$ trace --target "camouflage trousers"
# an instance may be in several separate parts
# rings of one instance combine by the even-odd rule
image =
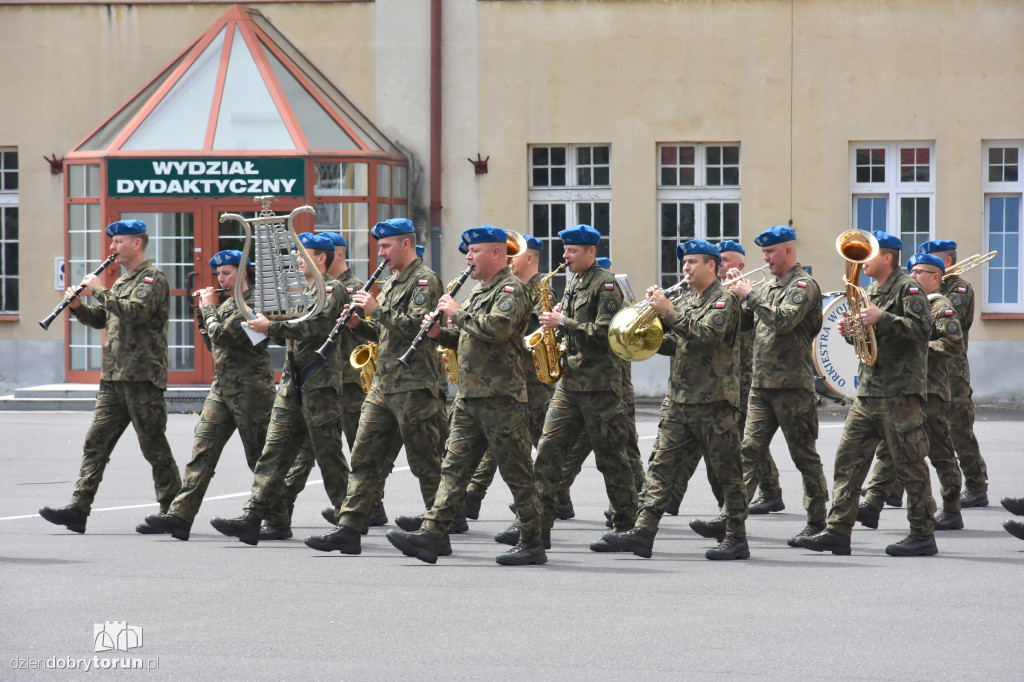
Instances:
[[[528,387],[528,392],[530,399],[528,411],[528,428],[534,448],[538,445],[542,432],[547,409],[553,394],[553,389],[544,384],[536,388],[531,383]],[[484,455],[469,484],[468,489],[476,493],[483,498],[491,484],[497,471],[497,462],[489,452]]]
[[[339,424],[339,409],[338,392],[332,388],[306,389],[293,388],[288,394],[278,393],[274,403],[264,449],[255,467],[251,497],[244,507],[264,519],[272,513],[282,494],[285,477],[302,448],[308,444],[320,469],[329,498],[336,509],[344,501],[349,470],[342,448]]]
[[[907,514],[911,532],[916,535],[928,536],[933,534],[935,505],[931,490],[930,475],[924,460],[928,452],[928,438],[925,432],[923,402],[919,395],[888,397],[858,397],[847,417],[835,458],[832,504],[828,519],[828,528],[849,537],[857,515],[861,487],[866,477],[879,442],[886,441],[897,476],[904,483],[907,493]]]
[[[681,471],[693,472],[705,452],[717,479],[721,482],[725,500],[726,534],[745,539],[745,523],[748,513],[748,497],[743,482],[739,451],[740,447],[738,424],[740,415],[728,401],[700,404],[682,404],[667,400],[660,420],[656,444],[648,469],[645,494],[636,525],[656,533],[662,517],[669,504],[675,482],[681,478]]]
[[[143,456],[151,466],[156,495],[161,511],[166,511],[181,486],[180,474],[165,435],[167,412],[163,397],[164,391],[148,381],[104,381],[100,382],[91,424],[86,435],[78,480],[72,496],[72,502],[88,515],[112,452],[120,437],[130,422],[135,430]]]
[[[573,446],[567,456],[559,485],[558,500],[559,505],[565,504],[571,501],[570,488],[582,470],[583,465],[593,450],[589,434],[585,430]],[[636,429],[636,413],[635,404],[627,405],[627,414],[628,436],[626,440],[626,453],[631,467],[635,488],[639,491],[643,488],[645,480],[645,473],[641,454],[639,449],[638,436]]]
[[[626,452],[630,432],[626,417],[626,405],[618,395],[611,391],[569,391],[559,384],[549,406],[534,469],[543,510],[544,527],[549,529],[553,526],[555,509],[567,455],[582,433],[588,433],[594,451],[597,467],[604,477],[606,491],[613,510],[612,523],[616,531],[629,530],[635,523],[638,498],[631,465]]]
[[[267,526],[290,526],[293,507],[298,496],[304,488],[315,463],[313,453],[307,442],[300,450],[294,462],[286,475],[281,496],[274,502],[271,512],[265,519]],[[365,397],[360,384],[351,382],[342,384],[342,390],[339,397],[339,427],[348,445],[351,454],[358,427],[360,410]]]
[[[457,397],[452,410],[449,435],[441,468],[441,480],[432,506],[424,515],[424,529],[436,535],[446,535],[455,516],[463,510],[468,481],[478,466],[484,452],[490,452],[496,460],[501,476],[512,492],[522,540],[528,542],[539,540],[541,532],[541,507],[536,490],[530,454],[530,437],[527,425],[527,407],[510,396],[473,398]]]
[[[424,506],[429,507],[434,501],[441,477],[441,461],[448,432],[445,420],[438,418],[441,401],[426,388],[401,393],[375,394],[362,405],[357,436],[352,451],[352,471],[348,493],[338,511],[339,523],[361,531],[373,506],[382,499],[385,482],[404,443],[411,473],[418,479]]]
[[[781,429],[793,461],[802,476],[807,523],[823,523],[826,518],[828,489],[821,460],[814,446],[818,436],[818,415],[814,393],[805,389],[773,389],[751,388],[741,449],[744,482],[749,496],[753,496],[769,460],[769,445],[777,430]]]
[[[928,441],[928,457],[936,471],[940,484],[940,493],[943,503],[943,511],[950,513],[961,512],[961,501],[962,475],[955,456],[948,422],[949,403],[935,394],[929,394],[928,399],[924,405],[925,420],[924,425]],[[887,444],[884,440],[878,447],[875,454],[877,458],[864,500],[878,510],[882,508],[887,497],[894,492],[893,488],[899,486],[902,497],[902,489]]]
[[[987,492],[988,485],[987,466],[982,456],[974,431],[975,411],[972,397],[973,391],[969,383],[962,378],[951,376],[949,380],[951,392],[951,401],[949,407],[950,435],[964,478],[964,487],[971,492]]]
[[[232,435],[237,430],[243,446],[247,464],[253,472],[263,449],[275,395],[274,390],[258,390],[223,396],[213,390],[206,398],[195,430],[192,458],[184,470],[183,484],[167,512],[191,523],[195,518],[212,479],[224,447]]]

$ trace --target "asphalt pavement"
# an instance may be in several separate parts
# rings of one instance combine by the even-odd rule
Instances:
[[[1009,514],[998,505],[1002,496],[1024,496],[1023,411],[981,410],[975,427],[990,473],[989,507],[964,510],[965,530],[937,533],[938,556],[927,558],[892,558],[883,549],[908,533],[904,509],[885,508],[878,530],[855,529],[850,557],[823,555],[786,546],[785,540],[804,526],[799,478],[780,433],[772,446],[781,473],[786,511],[749,519],[750,561],[710,562],[702,554],[714,544],[689,531],[689,518],[715,516],[715,506],[701,466],[677,517],[665,516],[650,559],[589,552],[588,545],[605,531],[602,512],[607,502],[601,477],[590,458],[573,491],[576,519],[556,522],[547,566],[499,567],[493,558],[505,548],[491,538],[511,522],[508,488],[498,481],[466,535],[452,536],[454,554],[431,566],[403,556],[384,539],[385,528],[372,529],[358,557],[319,553],[303,546],[302,537],[328,530],[319,512],[328,501],[316,469],[294,512],[295,539],[248,546],[220,535],[208,524],[212,516],[237,516],[252,484],[237,435],[228,444],[188,542],[134,533],[135,525],[156,509],[150,473],[130,427],[113,453],[84,536],[50,525],[35,514],[39,506],[67,504],[77,476],[82,441],[91,415],[80,413],[0,413],[0,586],[5,624],[0,630],[0,679],[77,679],[86,674],[136,679],[258,680],[299,679],[366,680],[414,679],[687,680],[1021,680],[1024,676],[1021,579],[1024,568],[1024,544],[1001,529]],[[420,513],[420,495],[402,454],[387,485],[385,503],[389,515]],[[823,410],[819,446],[829,483],[844,410]],[[180,467],[189,459],[195,415],[170,415],[167,434]],[[638,429],[645,458],[657,429],[656,411],[641,410]]]

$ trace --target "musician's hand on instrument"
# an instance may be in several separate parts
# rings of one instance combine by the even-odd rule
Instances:
[[[429,328],[427,332],[427,338],[436,339],[440,334],[440,315],[434,316],[428,315],[423,318],[421,328]]]
[[[73,310],[77,310],[82,304],[81,298],[76,293],[75,287],[66,287],[64,298],[69,300],[68,307]]]
[[[269,330],[270,320],[261,313],[258,313],[256,318],[247,322],[249,328],[258,333],[265,333]]]
[[[211,305],[216,305],[218,301],[218,297],[214,292],[214,287],[211,286],[201,290],[200,298],[202,306]]]
[[[450,317],[454,317],[456,312],[462,308],[455,299],[447,293],[441,296],[438,302],[437,309]]]
[[[845,337],[849,336],[850,332],[849,324],[848,323],[849,313],[843,310],[841,319],[837,322],[837,329],[840,335]]]
[[[353,312],[348,318],[345,323],[346,326],[353,329],[359,325],[361,321],[361,319],[357,312]],[[342,314],[339,316],[338,321],[353,307],[353,304],[346,304],[343,309]]]
[[[371,293],[362,291],[357,291],[352,294],[353,303],[365,311],[368,317],[373,315],[378,306],[378,303],[376,299]]]
[[[883,315],[883,311],[874,304],[870,304],[860,315],[863,322],[866,326],[874,326],[880,321]]]
[[[744,279],[740,279],[728,286],[729,291],[736,296],[741,299],[745,298],[753,288],[749,280]],[[738,273],[734,276],[739,276],[738,269],[732,268],[728,274],[730,278],[734,277],[733,272]]]
[[[672,302],[666,297],[661,289],[656,287],[652,287],[648,291],[648,298],[651,308],[657,312],[660,315],[664,314],[672,308]]]
[[[663,290],[656,285],[651,285],[653,286],[648,287],[645,293],[646,298],[650,299],[654,293]]]
[[[93,295],[95,289],[102,288],[102,283],[99,277],[91,273],[90,273],[85,276],[80,284],[83,288],[82,295],[85,296]]]
[[[554,311],[542,313],[539,317],[540,322],[542,327],[546,329],[554,329],[561,325],[566,318],[566,316],[560,312]]]

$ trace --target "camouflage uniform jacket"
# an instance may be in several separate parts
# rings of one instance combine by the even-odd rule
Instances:
[[[416,258],[401,272],[393,274],[383,285],[377,298],[378,306],[371,317],[365,319],[353,330],[359,338],[379,343],[376,371],[370,395],[379,392],[386,394],[404,392],[419,389],[427,389],[436,396],[443,378],[434,343],[427,338],[411,357],[409,368],[398,361],[407,350],[419,332],[423,317],[434,310],[444,289],[437,275],[425,265],[420,258]]]
[[[340,360],[342,371],[342,382],[360,384],[360,377],[361,371],[352,367],[349,362],[350,354],[362,341],[353,334],[343,330],[338,339],[337,348],[340,355]],[[344,271],[338,280],[350,298],[353,293],[362,289],[364,285],[353,273],[351,269]]]
[[[948,299],[936,292],[928,296],[931,315],[931,326],[927,357],[927,373],[928,393],[937,395],[943,400],[948,402],[951,398],[949,375],[954,359],[965,352],[963,330],[954,308]]]
[[[523,336],[527,333],[532,301],[523,283],[506,266],[488,282],[476,284],[468,299],[452,320],[452,325],[442,329],[438,341],[443,346],[458,349],[459,398],[509,396],[522,403],[528,402],[521,350]]]
[[[756,369],[752,378],[752,387],[775,389],[780,388],[801,388],[814,391],[813,343],[822,326],[822,297],[818,284],[797,264],[760,293],[755,292],[742,301],[743,308],[753,313],[756,325],[753,353],[753,365]]]
[[[623,296],[616,283],[613,274],[595,263],[586,272],[578,274],[568,286],[562,301],[562,311],[566,316],[563,334],[567,349],[565,355],[565,371],[560,381],[563,389],[575,391],[612,391],[619,396],[623,394],[621,360],[611,349],[608,343],[608,330],[612,318],[622,306]]]
[[[210,390],[224,396],[229,396],[263,390],[274,391],[274,375],[268,347],[270,342],[265,339],[254,346],[242,325],[245,319],[232,297],[228,297],[220,306],[204,305],[198,311],[197,318],[204,343],[212,351],[214,362],[214,375]],[[245,302],[250,305],[254,298],[253,289],[245,291]]]
[[[527,389],[532,399],[535,395],[539,395],[542,391],[550,397],[551,388],[538,378],[532,352],[524,343],[520,345],[522,355],[524,372],[526,377]],[[533,305],[527,326],[527,335],[540,328],[539,315],[544,312],[543,301],[538,297],[541,279],[545,276],[537,272],[525,285]],[[547,285],[543,294],[548,296],[549,310],[553,307],[553,290]]]
[[[950,376],[962,377],[965,382],[970,383],[970,371],[967,353],[969,341],[969,331],[973,323],[975,301],[973,287],[958,275],[941,281],[939,292],[948,299],[955,311],[962,328],[964,352],[953,358],[950,368]]]
[[[133,271],[118,278],[110,290],[100,286],[92,293],[98,304],[81,306],[72,312],[80,322],[90,327],[105,330],[101,379],[108,381],[149,381],[162,390],[167,388],[169,285],[164,274],[149,260],[145,260]]]
[[[285,321],[272,321],[267,332],[268,337],[275,342],[286,346],[288,351],[278,391],[279,395],[289,395],[296,383],[295,373],[299,372],[299,380],[316,363],[322,361],[316,352],[327,338],[349,297],[343,286],[336,280],[325,273],[323,277],[327,294],[327,300],[323,309],[316,315],[296,324]],[[305,383],[301,383],[302,388],[309,390],[329,388],[340,392],[340,353],[329,353],[319,370],[305,379]],[[313,295],[317,289],[311,286],[305,289],[307,294]]]
[[[860,362],[857,397],[894,397],[904,395],[918,395],[925,399],[927,391],[927,346],[931,322],[928,300],[916,281],[897,268],[884,283],[872,282],[866,292],[870,301],[884,312],[882,317],[874,327],[877,347],[877,358],[873,367]]]
[[[676,350],[670,375],[667,396],[677,403],[697,404],[727,401],[738,410],[740,402],[739,376],[740,326],[740,303],[716,278],[701,294],[686,297],[661,316],[665,329],[673,334]]]

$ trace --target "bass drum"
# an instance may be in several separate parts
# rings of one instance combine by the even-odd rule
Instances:
[[[838,324],[842,317],[842,313],[849,311],[848,303],[844,292],[828,292],[823,295],[823,314],[822,327],[814,341],[813,356],[816,373],[815,389],[818,394],[828,399],[843,403],[850,402],[856,397],[859,367],[860,363],[853,348],[838,331]]]

